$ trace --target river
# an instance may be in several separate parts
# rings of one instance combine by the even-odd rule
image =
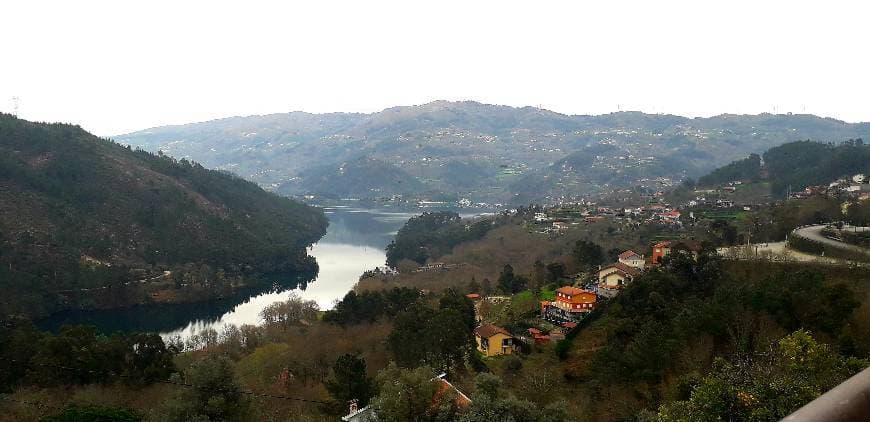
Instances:
[[[315,257],[319,265],[319,274],[303,289],[295,289],[200,303],[164,305],[145,305],[122,309],[90,311],[69,311],[56,314],[38,323],[39,327],[55,331],[63,324],[82,324],[96,326],[99,331],[106,333],[114,332],[157,331],[166,338],[178,335],[184,340],[208,327],[220,331],[226,325],[259,324],[261,311],[270,304],[284,300],[294,291],[303,298],[316,301],[322,309],[329,309],[351,289],[365,270],[372,269],[385,263],[385,248],[397,231],[410,217],[419,213],[346,207],[329,207],[324,210],[330,222],[326,235],[309,249],[309,254]]]

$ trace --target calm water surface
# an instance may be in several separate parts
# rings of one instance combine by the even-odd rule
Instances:
[[[43,328],[56,331],[61,324],[82,324],[93,325],[103,332],[126,331],[156,331],[167,337],[178,335],[185,339],[206,328],[212,328],[219,331],[226,325],[258,324],[262,322],[259,313],[267,306],[275,302],[284,300],[294,291],[303,298],[316,301],[322,309],[329,309],[353,287],[362,272],[385,264],[385,248],[405,221],[417,213],[335,207],[325,209],[330,222],[326,235],[308,251],[319,263],[319,272],[315,280],[307,284],[306,288],[192,304],[152,305],[115,310],[95,311],[79,311],[59,313],[37,324]]]

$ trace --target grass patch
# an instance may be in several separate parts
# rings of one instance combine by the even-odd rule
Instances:
[[[542,290],[539,295],[540,300],[554,301],[555,299],[555,291],[553,290]]]

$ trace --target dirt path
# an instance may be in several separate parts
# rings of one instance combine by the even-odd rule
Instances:
[[[138,280],[129,281],[122,284],[123,286],[127,286],[139,284],[144,284],[167,278],[171,276],[172,272],[167,270],[160,275],[155,276],[142,279]],[[83,292],[103,290],[120,286],[118,285],[108,285],[104,286],[90,288],[72,289],[56,291],[55,293],[62,293]]]

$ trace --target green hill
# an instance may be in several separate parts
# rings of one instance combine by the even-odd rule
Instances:
[[[341,198],[350,197],[363,198],[387,196],[425,191],[425,186],[418,179],[392,164],[376,159],[362,157],[352,160],[336,164],[329,164],[311,168],[305,171],[300,178],[283,184],[278,188],[278,192],[286,194],[314,193],[331,198]]]
[[[862,139],[856,139],[839,144],[804,141],[787,143],[770,149],[760,157],[754,154],[744,159],[736,161],[718,169],[699,179],[699,186],[713,186],[735,180],[756,181],[765,177],[770,183],[772,192],[777,195],[782,195],[790,188],[796,190],[815,185],[826,184],[835,179],[861,173],[870,172],[870,145],[865,145]]]
[[[195,163],[133,149],[89,134],[77,126],[28,122],[8,115],[0,115],[0,289],[5,293],[0,300],[0,314],[39,314],[67,308],[121,306],[151,300],[179,301],[204,299],[254,284],[263,274],[290,273],[317,268],[304,249],[323,235],[327,222],[321,211],[266,192],[254,184],[224,172],[209,170]],[[129,283],[138,280],[150,280],[144,283]]]

